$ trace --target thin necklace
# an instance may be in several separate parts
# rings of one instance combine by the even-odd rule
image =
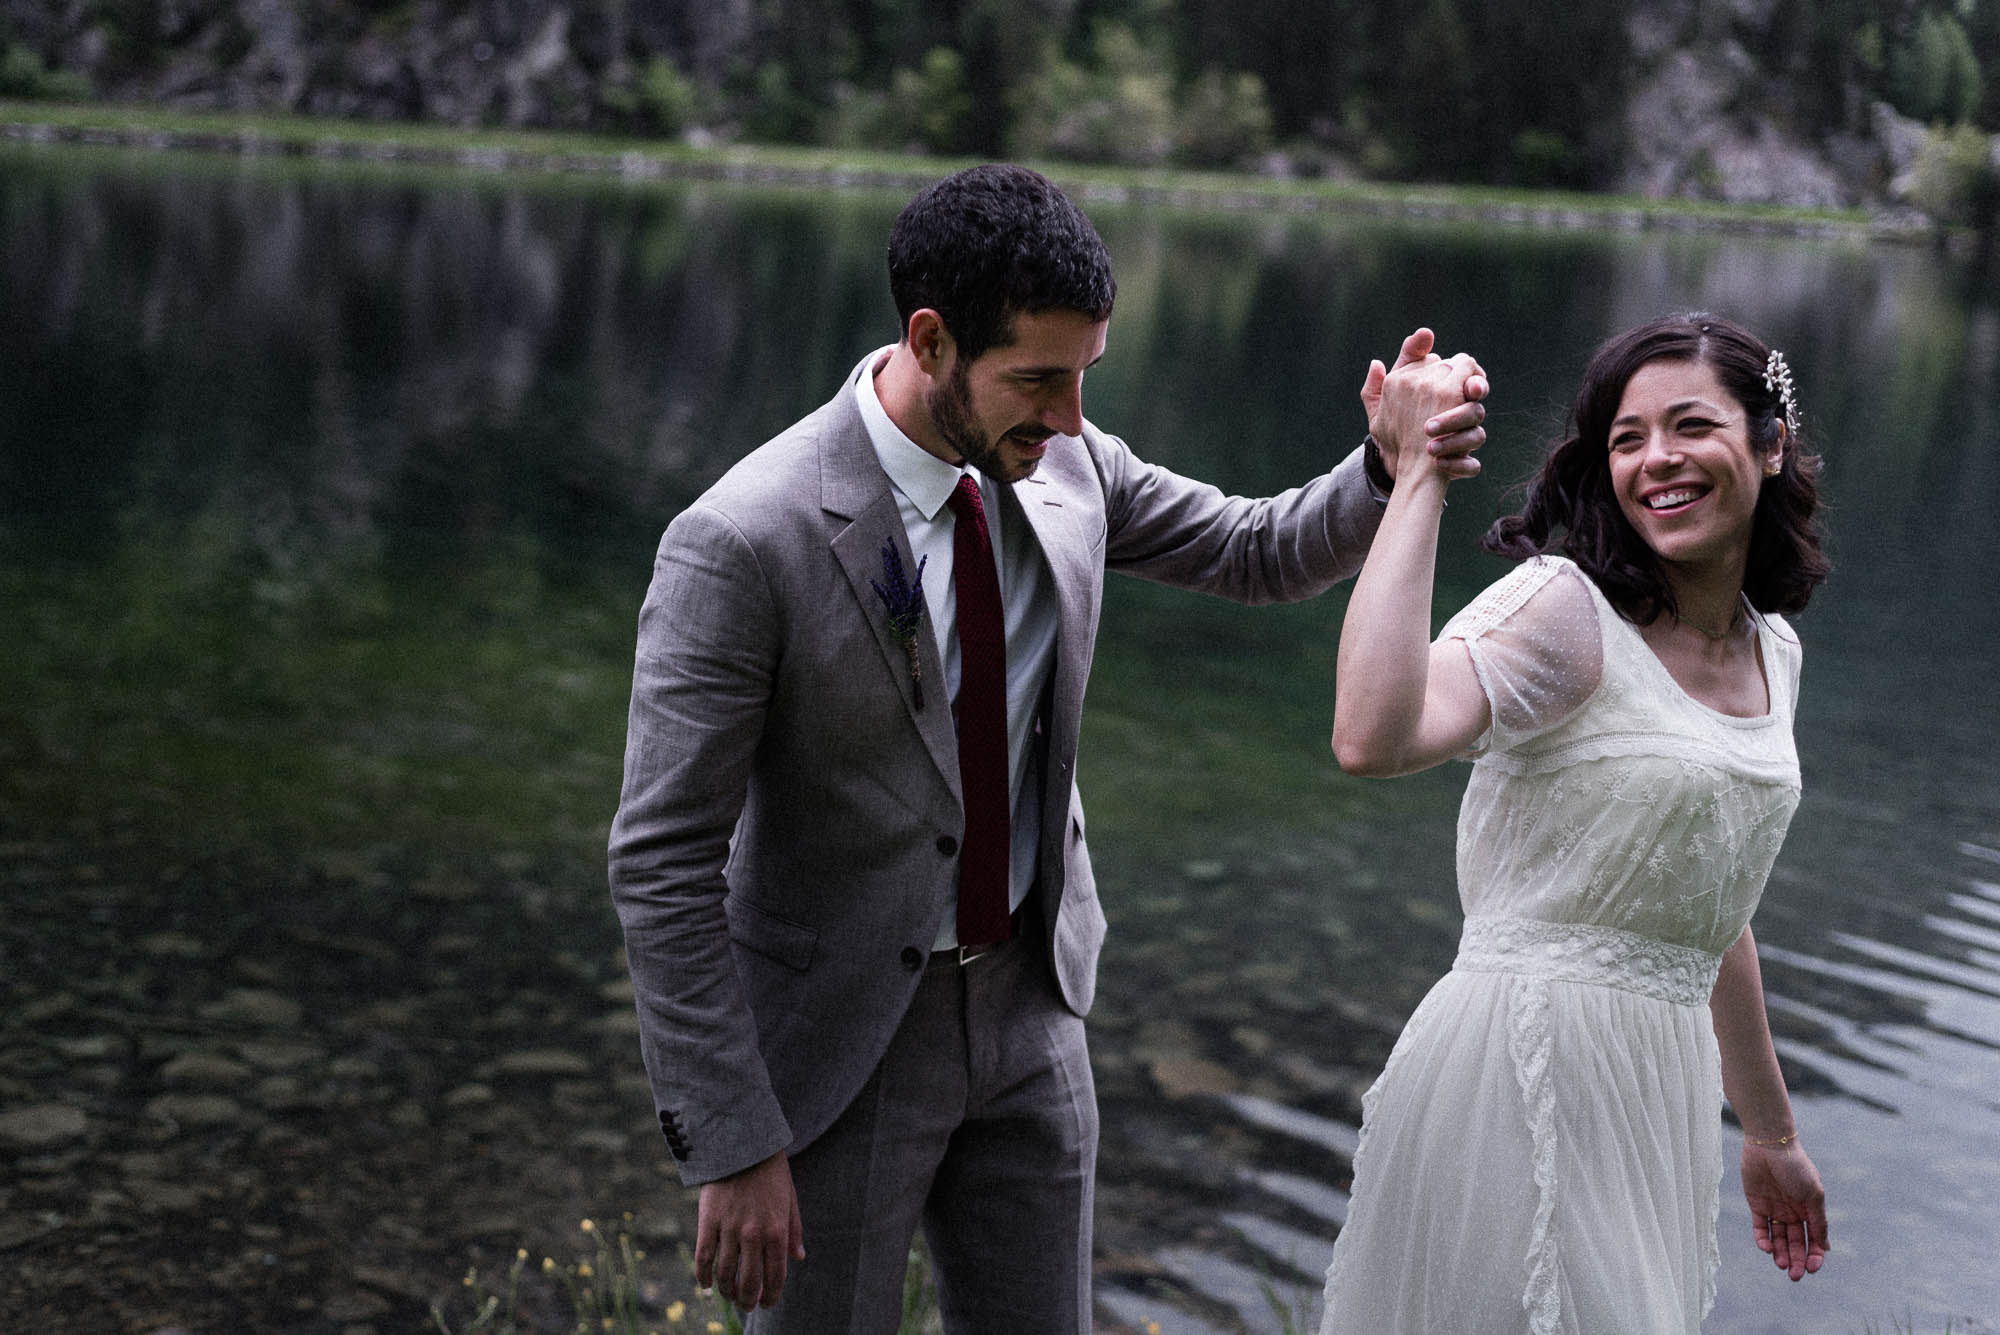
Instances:
[[[1726,627],[1720,631],[1714,630],[1705,625],[1681,615],[1677,612],[1672,614],[1676,622],[1697,630],[1712,642],[1720,642],[1729,638],[1738,628],[1743,620],[1743,610],[1740,603],[1733,611],[1731,618]]]

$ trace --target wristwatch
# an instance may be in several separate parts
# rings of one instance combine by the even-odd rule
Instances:
[[[1363,450],[1364,472],[1372,486],[1385,495],[1393,492],[1394,480],[1387,470],[1378,444],[1371,432],[1364,437]]]

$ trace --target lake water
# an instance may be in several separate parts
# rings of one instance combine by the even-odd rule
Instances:
[[[91,973],[124,975],[123,1006],[207,1005],[245,981],[361,1011],[429,988],[440,951],[455,989],[560,998],[579,979],[616,1000],[615,928],[601,881],[601,842],[616,798],[633,623],[659,528],[737,456],[818,403],[862,353],[894,337],[880,254],[900,194],[609,183],[14,148],[0,155],[0,822],[0,857],[78,873],[10,872],[0,1109],[60,1093],[94,1128],[66,1152],[19,1158],[0,1194],[0,1245],[33,1262],[104,1239],[38,1196],[122,1153],[117,1110],[157,1090],[137,1040],[121,1076],[82,1028]],[[1588,351],[1608,333],[1674,308],[1735,315],[1788,353],[1828,476],[1836,575],[1797,623],[1808,649],[1798,733],[1806,793],[1757,921],[1772,1017],[1804,1136],[1827,1182],[1835,1248],[1822,1275],[1790,1286],[1752,1248],[1740,1194],[1726,1181],[1717,1333],[2000,1330],[2000,779],[1994,771],[2000,656],[2000,296],[1954,260],[1919,248],[1662,232],[1603,234],[1149,209],[1090,200],[1121,286],[1107,357],[1087,385],[1086,412],[1150,458],[1247,494],[1280,488],[1332,463],[1360,436],[1359,373],[1419,322],[1481,357],[1496,384],[1486,478],[1454,489],[1439,577],[1440,620],[1502,571],[1470,546],[1554,429]],[[1339,1219],[1361,1092],[1456,943],[1451,841],[1462,767],[1383,784],[1343,777],[1327,752],[1333,649],[1345,597],[1255,611],[1114,580],[1079,762],[1111,933],[1092,1031],[1105,1117],[1098,1255],[1104,1321],[1174,1333],[1278,1329],[1268,1297],[1308,1314]],[[605,1060],[630,1064],[591,1111],[629,1129],[649,1121],[630,1034],[613,1033]],[[397,1116],[448,1137],[461,1096],[419,1080],[398,1094]],[[447,1286],[465,1263],[452,1225],[417,1216],[408,1242]],[[578,1167],[549,1199],[603,1213],[645,1208]],[[507,1190],[414,1150],[396,1172],[497,1201]],[[430,1061],[478,1066],[491,1025],[431,1033]],[[180,890],[187,865],[229,885],[233,866],[312,893]],[[318,943],[307,972],[244,958],[269,942]],[[614,1130],[588,1143],[654,1159],[657,1147]],[[113,1072],[70,1083],[53,1051]],[[89,959],[66,956],[69,929],[98,933]],[[656,1208],[684,1208],[655,1175]]]

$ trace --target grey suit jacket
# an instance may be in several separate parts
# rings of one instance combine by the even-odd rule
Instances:
[[[666,528],[640,618],[621,803],[610,838],[610,878],[636,994],[642,1047],[662,1130],[689,1186],[717,1179],[813,1141],[847,1105],[880,1059],[914,992],[944,914],[954,910],[962,816],[954,727],[935,639],[926,622],[917,636],[927,700],[916,710],[907,658],[869,581],[882,578],[882,542],[892,538],[908,563],[909,538],[852,396],[851,380],[831,402],[744,458]],[[1012,486],[1007,522],[1025,522],[1040,542],[1060,605],[1056,655],[1042,720],[1044,806],[1037,883],[1046,950],[1068,1006],[1088,1012],[1105,921],[1097,898],[1072,774],[1107,568],[1251,603],[1309,598],[1358,569],[1381,514],[1355,453],[1330,474],[1272,499],[1244,500],[1139,461],[1120,440],[1087,426],[1081,438],[1056,437],[1035,476]]]

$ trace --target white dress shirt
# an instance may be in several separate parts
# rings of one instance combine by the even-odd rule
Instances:
[[[1043,688],[1053,664],[1060,615],[1053,582],[1035,537],[1018,514],[1008,515],[1000,502],[1002,485],[969,466],[955,467],[923,449],[897,427],[881,404],[872,381],[892,348],[864,360],[854,385],[858,406],[877,455],[890,480],[909,539],[912,579],[921,561],[925,615],[935,635],[944,667],[946,697],[956,705],[960,676],[954,573],[954,517],[946,505],[962,474],[977,481],[995,554],[1004,617],[1010,778],[1010,907],[1018,909],[1033,885],[1040,834],[1041,778],[1034,769],[1033,727]],[[955,914],[946,914],[934,948],[957,947]]]

